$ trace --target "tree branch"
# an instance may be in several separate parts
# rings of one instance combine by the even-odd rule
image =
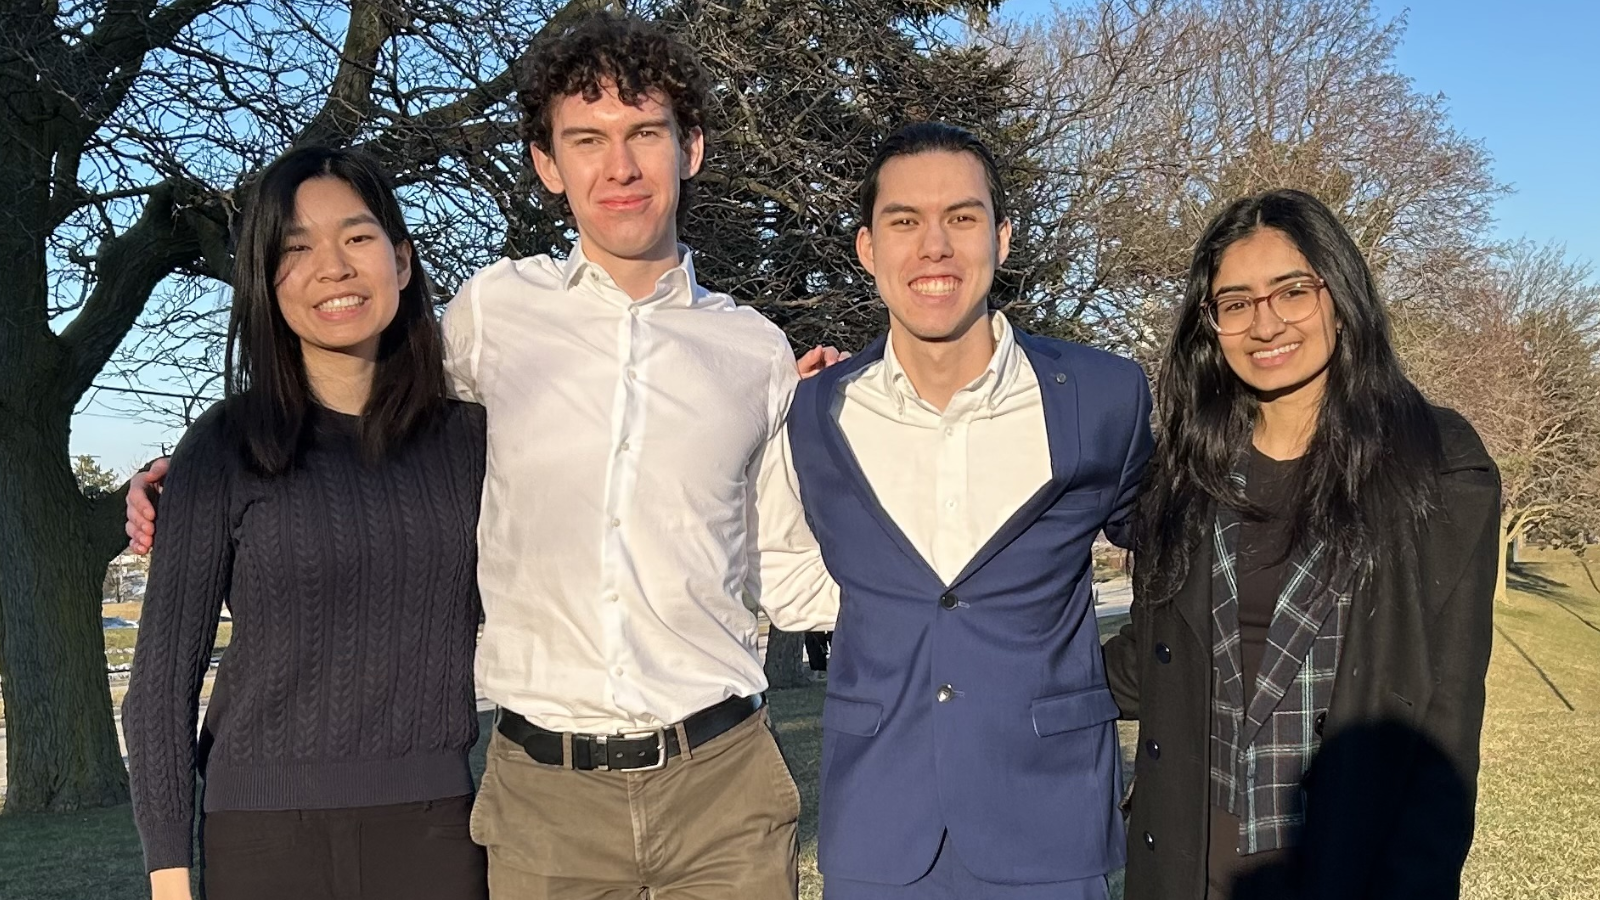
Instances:
[[[91,500],[88,521],[92,551],[97,559],[102,557],[108,562],[117,556],[128,544],[125,528],[126,518],[126,498],[129,485],[125,482],[114,491],[103,493]]]
[[[295,145],[344,144],[356,134],[371,108],[371,94],[379,54],[384,44],[394,36],[393,23],[382,2],[375,0],[353,0],[339,67],[325,103],[313,119],[295,140]]]
[[[175,270],[194,259],[201,250],[199,235],[179,202],[183,194],[178,184],[168,181],[154,188],[139,220],[129,229],[104,241],[97,250],[96,283],[78,316],[61,332],[60,338],[69,355],[70,374],[63,380],[63,396],[73,404],[84,393],[135,322],[156,285]]]
[[[166,46],[185,28],[197,18],[226,4],[230,0],[174,0],[166,6],[157,8],[153,0],[125,0],[111,4],[78,55],[81,68],[89,77],[87,81],[103,88],[115,72],[138,67],[145,55],[154,49]],[[91,106],[80,97],[80,107],[86,110]]]
[[[518,79],[519,62],[511,65],[494,77],[470,90],[461,98],[395,123],[376,138],[360,147],[390,167],[410,148],[434,135],[454,129],[483,115],[512,96]],[[613,5],[609,0],[570,0],[550,17],[539,30],[540,35],[567,28],[583,16]],[[431,162],[446,154],[441,150],[432,154],[433,159],[416,159],[411,162]],[[449,142],[434,141],[435,146]]]

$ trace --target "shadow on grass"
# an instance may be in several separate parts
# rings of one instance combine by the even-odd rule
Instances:
[[[1507,571],[1507,584],[1509,588],[1553,603],[1590,630],[1600,633],[1600,625],[1575,609],[1562,598],[1563,593],[1570,599],[1573,588],[1568,584],[1535,572],[1528,564],[1512,564]],[[1600,585],[1585,560],[1577,558],[1595,594],[1600,594]]]
[[[1507,569],[1507,585],[1509,589],[1530,594],[1549,599],[1554,597],[1561,591],[1568,588],[1567,584],[1534,571],[1528,564],[1510,563]]]
[[[1560,690],[1545,671],[1500,625],[1496,623],[1494,627],[1499,636],[1518,653],[1539,676],[1558,700],[1565,706],[1568,711],[1575,711],[1575,707]]]

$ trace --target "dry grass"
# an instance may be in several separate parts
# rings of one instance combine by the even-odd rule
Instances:
[[[1591,581],[1590,570],[1600,576],[1600,564],[1549,553],[1520,567],[1511,600],[1497,611],[1496,643],[1488,681],[1488,709],[1483,737],[1477,836],[1464,876],[1466,900],[1524,898],[1546,900],[1592,900],[1600,895],[1600,589]]]
[[[142,601],[129,601],[129,602],[101,604],[101,613],[102,617],[112,617],[121,618],[133,622],[138,622],[142,611]]]
[[[1600,895],[1600,591],[1579,559],[1551,554],[1520,567],[1512,600],[1498,611],[1496,646],[1489,677],[1489,706],[1484,734],[1477,839],[1465,873],[1465,900],[1592,900]],[[137,840],[127,807],[73,815],[0,817],[0,896],[9,900],[134,900],[147,896]],[[784,749],[798,778],[804,806],[801,828],[802,898],[819,900],[821,881],[815,870],[816,774],[820,753],[822,686],[775,693],[773,710]],[[1131,729],[1124,727],[1124,746],[1131,746]],[[1121,622],[1102,622],[1103,635]],[[481,771],[481,745],[473,764]]]

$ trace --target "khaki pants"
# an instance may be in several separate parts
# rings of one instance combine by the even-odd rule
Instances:
[[[488,849],[490,896],[496,900],[790,900],[798,897],[797,830],[801,799],[762,710],[726,733],[655,771],[579,771],[536,763],[517,745],[495,732],[490,739],[485,775],[471,817],[472,838]]]

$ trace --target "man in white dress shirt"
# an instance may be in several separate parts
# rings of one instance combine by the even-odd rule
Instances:
[[[449,373],[458,396],[487,407],[488,464],[479,529],[479,581],[486,618],[476,666],[480,687],[500,708],[472,821],[472,837],[488,848],[491,895],[519,900],[780,900],[797,896],[797,822],[801,801],[769,727],[761,695],[767,686],[757,648],[757,603],[777,628],[794,631],[832,628],[839,597],[804,519],[782,426],[798,379],[795,359],[783,332],[759,314],[697,284],[691,251],[676,240],[681,187],[703,163],[706,80],[691,53],[657,26],[599,13],[534,47],[519,90],[525,139],[542,183],[569,204],[581,239],[567,258],[504,259],[471,277],[448,307],[443,322]],[[130,490],[130,532],[136,549],[149,549],[155,516],[140,489],[160,473]]]
[[[703,160],[705,79],[688,50],[654,26],[601,14],[535,48],[520,86],[524,132],[541,182],[570,205],[581,238],[567,259],[502,260],[471,278],[443,319],[451,374],[459,394],[487,408],[489,467],[479,533],[485,627],[477,663],[482,688],[501,708],[474,819],[474,837],[489,848],[491,893],[499,897],[595,900],[638,897],[731,900],[796,896],[799,798],[766,720],[753,600],[777,626],[794,631],[832,626],[838,596],[804,520],[781,429],[798,376],[784,333],[758,313],[696,283],[691,252],[676,240],[681,184],[696,174]]]

